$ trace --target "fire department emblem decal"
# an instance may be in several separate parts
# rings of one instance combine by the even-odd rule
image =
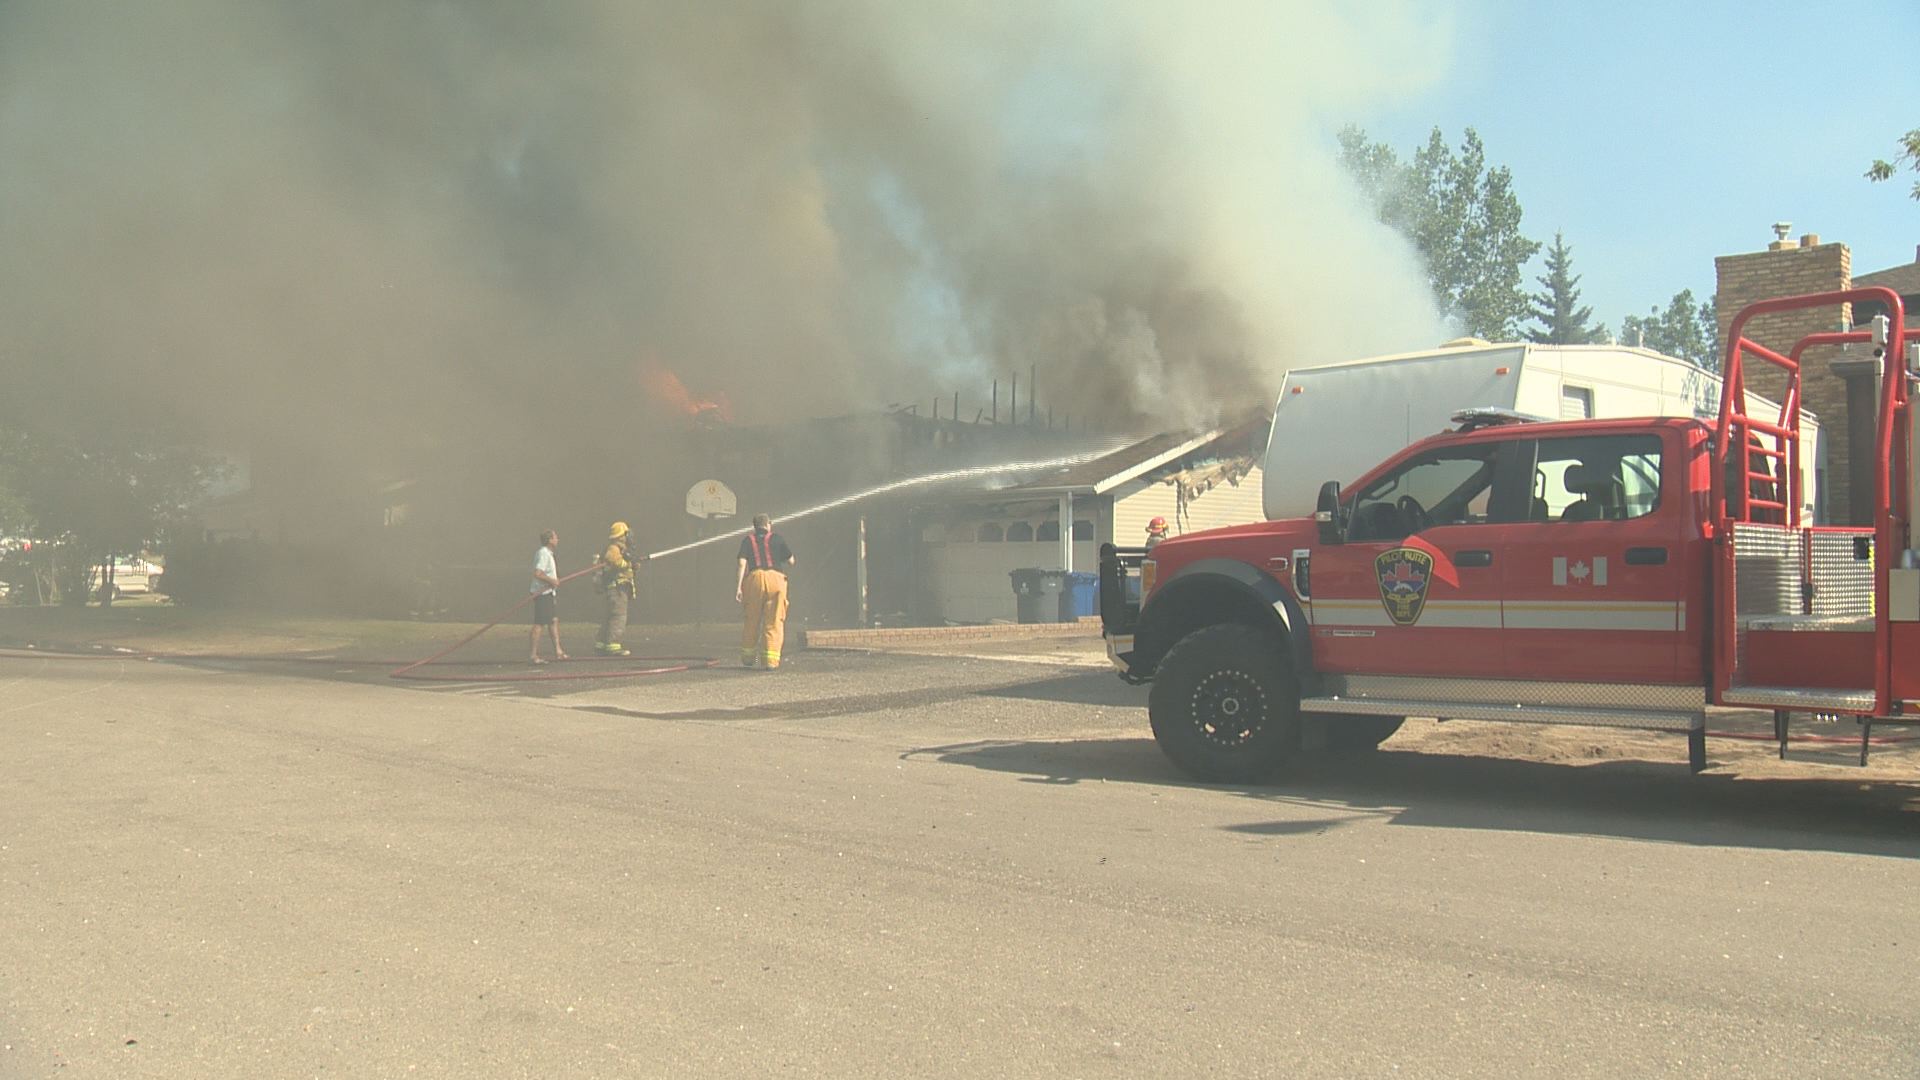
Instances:
[[[1428,552],[1400,546],[1377,555],[1375,566],[1383,607],[1397,626],[1411,626],[1417,623],[1424,607],[1432,574],[1433,558]]]

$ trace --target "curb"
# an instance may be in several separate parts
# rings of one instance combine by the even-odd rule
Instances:
[[[804,637],[806,648],[858,648],[885,645],[1016,639],[1034,637],[1099,637],[1102,631],[1099,617],[1084,617],[1073,623],[1043,624],[1000,624],[930,627],[911,627],[806,631]]]

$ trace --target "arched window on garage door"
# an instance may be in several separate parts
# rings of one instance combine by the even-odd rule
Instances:
[[[979,526],[977,536],[979,542],[1001,542],[1005,538],[1001,526],[995,523],[987,523]]]

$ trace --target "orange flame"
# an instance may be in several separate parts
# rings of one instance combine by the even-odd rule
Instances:
[[[660,365],[649,363],[643,369],[641,375],[642,384],[649,395],[676,412],[691,417],[705,417],[731,423],[733,417],[731,405],[725,394],[716,394],[711,399],[695,397],[676,374]]]

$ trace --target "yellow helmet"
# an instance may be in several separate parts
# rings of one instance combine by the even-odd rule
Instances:
[[[628,535],[629,531],[629,526],[624,521],[617,521],[612,524],[609,539],[612,540],[618,540]]]

